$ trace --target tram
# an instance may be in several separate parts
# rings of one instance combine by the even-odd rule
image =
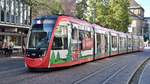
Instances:
[[[120,32],[105,28],[95,24],[91,24],[83,20],[78,19],[74,17],[66,16],[42,16],[33,20],[32,25],[32,27],[29,33],[28,43],[27,44],[25,58],[25,64],[28,69],[58,68],[71,66],[83,63],[88,62],[102,58],[111,56],[121,54],[138,51],[143,51],[144,47],[143,39],[142,36],[138,36],[132,35],[125,33]]]

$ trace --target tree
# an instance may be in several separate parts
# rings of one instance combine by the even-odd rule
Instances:
[[[87,1],[89,0],[83,0],[76,3],[76,16],[79,18],[86,19],[88,17],[84,14],[87,14],[87,10],[88,6]]]
[[[129,9],[128,11],[129,4],[128,0],[110,0],[109,3],[109,8],[108,23],[109,27],[111,27],[115,29],[116,30],[124,32],[127,32],[129,23],[130,22],[129,19],[129,12],[128,14]]]
[[[109,11],[109,7],[107,3],[103,1],[106,1],[104,0],[98,0],[97,4],[96,5],[96,23],[103,26],[108,27],[108,23],[107,25],[108,19],[108,17],[109,13],[108,15]]]
[[[63,14],[73,16],[75,16],[76,4],[76,0],[60,0],[61,2],[62,10],[63,8],[64,12]]]
[[[129,1],[127,0],[88,0],[87,2],[88,6],[87,4],[87,10],[91,11],[89,12],[90,14],[86,17],[89,22],[93,22],[99,25],[109,28],[114,29],[118,31],[120,31],[127,32],[129,23],[130,23],[129,18],[128,9],[129,5]],[[80,12],[81,8],[79,7],[80,8],[79,13],[82,13],[77,15],[82,15],[83,13],[83,11]]]
[[[34,18],[38,16],[45,15],[53,15],[63,13],[63,9],[62,9],[60,0],[25,0],[25,1],[31,8],[31,12],[32,18]]]

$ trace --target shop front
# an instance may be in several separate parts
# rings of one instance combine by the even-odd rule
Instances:
[[[27,39],[27,35],[29,28],[29,27],[24,28],[24,27],[21,28],[17,27],[13,26],[15,27],[0,26],[0,54],[4,56],[5,55],[16,55],[21,54],[23,49],[22,49],[26,44]],[[11,53],[9,52],[11,49]]]

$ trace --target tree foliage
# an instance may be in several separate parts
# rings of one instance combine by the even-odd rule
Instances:
[[[63,13],[63,9],[62,9],[60,0],[25,0],[26,3],[31,7],[32,13],[32,18],[37,17],[35,16],[46,15],[53,15]]]
[[[77,10],[79,14],[76,14],[79,16],[85,18],[90,22],[93,22],[103,26],[106,27],[120,31],[127,32],[128,26],[130,21],[129,20],[129,15],[128,13],[129,9],[128,11],[129,4],[128,0],[87,0],[86,3],[87,3],[87,7],[86,12],[87,10],[88,12],[86,13],[90,13],[90,14],[86,16],[87,15],[84,15],[83,11],[85,11],[80,8],[83,6],[81,6],[83,2],[82,2],[78,5],[77,6],[78,9]],[[95,19],[94,17],[95,15]]]
[[[87,18],[86,13],[87,15],[87,7],[88,9],[87,1],[89,0],[83,0],[77,3],[76,4],[76,16],[79,18],[86,19]]]
[[[105,27],[111,28],[120,31],[127,32],[127,28],[129,24],[129,13],[128,15],[129,0],[76,0],[79,3],[74,4],[75,2],[75,0],[29,0],[25,0],[26,3],[31,6],[32,12],[32,16],[33,18],[40,15],[46,15],[63,14],[67,14],[70,15],[71,13],[73,17],[74,15],[74,13],[77,17],[82,18],[88,20],[90,22],[92,22],[101,25]],[[76,12],[71,12],[74,11]],[[74,10],[75,9],[77,10]]]
[[[129,15],[128,10],[129,12],[128,8],[129,4],[128,0],[110,0],[109,3],[109,11],[108,20],[109,22],[108,23],[109,27],[111,27],[115,29],[116,30],[120,31],[127,32],[127,29],[129,28],[127,28],[129,24]]]

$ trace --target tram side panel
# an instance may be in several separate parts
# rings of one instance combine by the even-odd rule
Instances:
[[[55,35],[54,42],[53,41],[53,46],[51,54],[50,65],[51,68],[58,67],[73,66],[71,65],[80,64],[86,62],[92,61],[93,59],[93,32],[91,27],[90,26],[86,26],[71,22],[69,27],[65,28],[61,27],[56,30]],[[59,41],[62,40],[61,42],[55,42],[55,41]],[[66,34],[63,32],[66,31]],[[65,46],[65,45],[67,45],[66,49]],[[69,42],[66,42],[67,40]],[[59,44],[63,44],[64,45],[62,45]],[[61,45],[60,46],[59,46],[57,45]],[[66,41],[65,40],[66,37]]]
[[[139,45],[139,51],[143,51],[144,49],[144,40],[142,36],[139,36],[139,43],[140,47]]]
[[[94,56],[95,54],[94,58],[96,59],[103,58],[109,56],[109,45],[108,40],[109,40],[108,36],[109,32],[104,30],[100,28],[95,27],[94,30],[95,28],[95,36],[94,34],[95,40],[95,47],[94,52],[95,50],[94,54],[95,52]]]
[[[133,45],[132,43],[133,46],[132,49],[133,52],[138,51],[138,45],[139,47],[138,42],[138,36],[133,35],[132,38]]]
[[[70,20],[70,18],[66,16],[59,16],[59,18],[55,18],[55,19],[59,19],[53,23],[53,18],[48,20],[46,16],[45,18],[40,20],[41,19],[36,20],[36,24],[34,25],[45,25],[41,27],[43,28],[33,28],[31,36],[35,37],[34,38],[30,38],[29,45],[26,53],[25,62],[28,68],[50,68],[65,67],[83,63],[88,62],[93,60],[93,58],[96,59],[103,57],[114,55],[117,55],[119,50],[117,49],[119,48],[118,44],[119,44],[117,32],[113,31],[113,32],[107,30],[103,28],[98,32],[97,30],[93,31],[92,25],[84,21],[78,20],[72,19],[74,20]],[[129,52],[132,52],[132,38],[128,38],[128,48]],[[94,36],[95,38],[95,46],[94,43]],[[37,43],[39,43],[40,46],[37,46]],[[55,25],[55,26],[56,27],[52,28],[51,27]],[[36,39],[38,35],[39,39]],[[41,37],[41,41],[40,43],[40,39]],[[43,45],[47,44],[46,45],[46,46]],[[136,46],[138,46],[137,43]],[[42,22],[43,19],[43,24]],[[94,55],[93,53],[94,50]]]
[[[110,54],[111,56],[119,54],[118,53],[118,47],[119,49],[118,45],[119,47],[118,42],[118,37],[117,33],[112,33],[111,31],[110,36],[110,41],[109,41],[111,45],[110,48]]]
[[[132,39],[131,35],[127,35],[127,51],[128,53],[132,52],[132,46],[133,48],[132,44],[133,46]]]
[[[119,54],[122,54],[127,53],[127,36],[126,35],[121,33],[119,36]]]

